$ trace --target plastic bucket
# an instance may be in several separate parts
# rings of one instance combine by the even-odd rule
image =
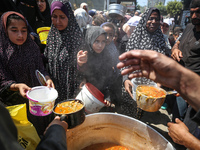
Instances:
[[[58,96],[58,91],[53,88],[49,88],[46,86],[36,86],[38,87],[33,87],[31,90],[26,93],[26,95],[29,100],[29,110],[31,114],[38,116],[45,116],[51,113],[52,113],[55,101]]]
[[[42,44],[46,44],[46,42],[50,28],[51,27],[41,27],[37,29],[37,33],[39,34],[40,40]]]
[[[77,96],[76,99],[78,99],[84,102],[85,104],[85,109],[86,113],[94,113],[99,112],[99,110],[105,106],[104,101],[104,96],[96,87],[89,83],[86,83],[82,88],[82,89]]]
[[[133,98],[136,102],[136,90],[137,86],[143,84],[152,85],[157,87],[157,84],[153,81],[149,79],[143,77],[141,78],[133,78],[131,81],[133,85],[132,90]]]

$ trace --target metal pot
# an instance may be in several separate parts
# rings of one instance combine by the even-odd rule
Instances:
[[[122,6],[124,5],[116,4],[110,4],[108,9],[108,13],[111,18],[117,20],[119,20],[123,19],[124,15],[125,17],[126,11],[126,7]]]
[[[74,99],[70,99],[62,101],[55,105],[53,109],[53,114],[54,112],[55,116],[59,116],[61,121],[66,121],[68,124],[68,129],[71,129],[83,123],[85,119],[85,106],[84,102],[80,101],[82,100]],[[54,111],[57,105],[64,102],[69,101],[74,101],[74,100],[79,102],[79,103],[83,104],[83,108],[75,112],[67,114],[59,114]]]
[[[130,150],[136,149],[139,150],[147,149],[148,150],[175,150],[169,141],[168,141],[160,134],[155,130],[144,123],[138,120],[124,115],[112,113],[95,113],[86,116],[84,123],[77,127],[67,131],[67,148],[70,150],[80,150],[88,146],[93,144],[109,142],[118,144],[126,147]]]
[[[156,98],[152,97],[148,97],[146,96],[138,90],[141,86],[144,86],[142,85],[138,85],[136,89],[136,98],[137,106],[143,110],[145,111],[152,112],[158,111],[161,107],[164,102],[164,101],[166,97],[167,93],[164,89],[157,87],[156,87],[152,85],[144,85],[146,86],[153,87],[158,89],[164,92],[165,94],[164,96]]]

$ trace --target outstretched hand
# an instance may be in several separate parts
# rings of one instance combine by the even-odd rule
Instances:
[[[87,63],[87,53],[89,52],[81,50],[77,53],[77,62],[79,66],[81,66],[86,63]]]
[[[160,53],[150,50],[131,50],[131,51],[123,53],[123,54],[119,56],[120,64],[119,62],[117,66],[120,70],[120,68],[127,67],[120,73],[123,75],[130,74],[129,77],[130,79],[136,77],[145,77],[162,84],[171,88],[175,88],[177,83],[178,83],[180,74],[178,68],[179,64],[172,59]],[[141,70],[138,72],[132,72],[136,70]]]

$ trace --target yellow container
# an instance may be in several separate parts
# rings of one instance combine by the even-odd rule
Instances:
[[[41,27],[37,29],[37,33],[39,34],[40,40],[42,44],[46,44],[46,42],[50,28],[51,27]]]

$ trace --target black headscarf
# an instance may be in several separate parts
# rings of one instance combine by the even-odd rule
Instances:
[[[47,26],[51,26],[51,17],[50,8],[48,0],[45,0],[46,4],[46,8],[44,12],[41,13],[44,18],[44,25]]]
[[[126,51],[128,51],[134,49],[143,49],[154,50],[161,53],[165,54],[166,49],[166,44],[164,39],[163,34],[159,26],[158,29],[152,33],[150,33],[147,29],[146,24],[150,15],[151,15],[153,11],[159,12],[158,13],[159,17],[160,15],[160,13],[158,9],[154,7],[151,8],[146,10],[146,11],[142,16],[137,26],[134,31],[131,35],[130,39],[129,39],[127,44]]]
[[[78,84],[77,73],[77,63],[76,58],[77,52],[78,52],[81,45],[83,44],[84,38],[78,24],[75,19],[74,14],[71,8],[70,3],[66,0],[62,0],[60,1],[67,12],[63,12],[68,15],[68,25],[63,31],[59,31],[52,23],[48,36],[47,41],[47,45],[44,54],[48,60],[49,72],[53,81],[58,92],[58,98],[56,102],[67,99],[72,98],[74,98],[74,92],[77,88]],[[54,0],[51,5],[54,4]]]

